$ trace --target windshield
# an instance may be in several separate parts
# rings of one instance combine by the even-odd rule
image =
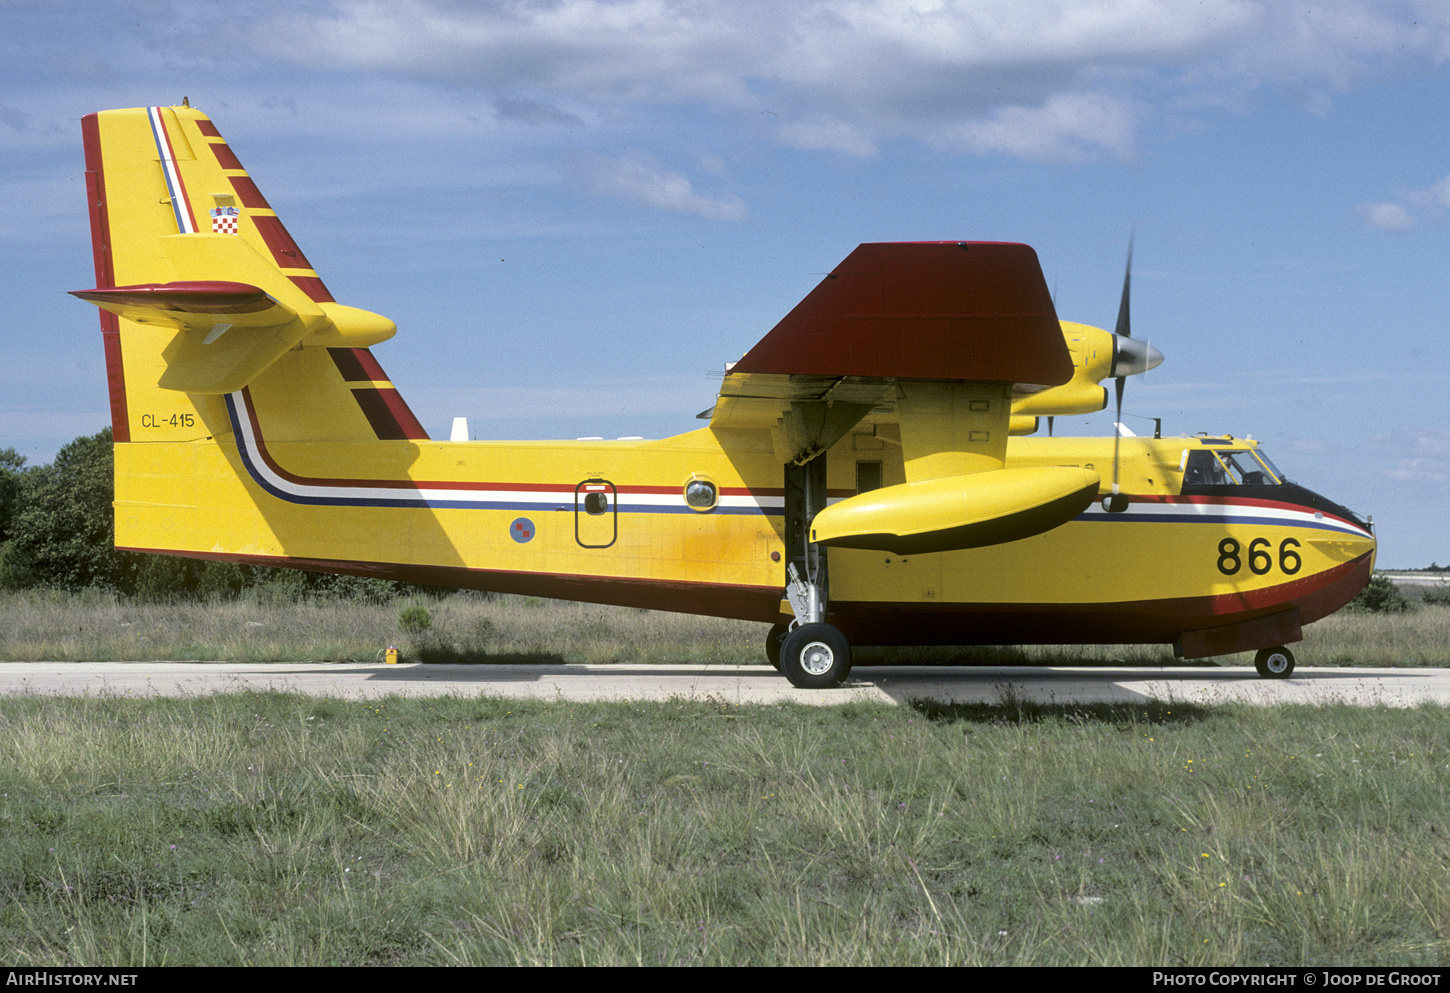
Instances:
[[[1200,449],[1187,452],[1184,464],[1184,486],[1209,485],[1277,485],[1283,482],[1283,477],[1268,459],[1254,450],[1226,451]]]

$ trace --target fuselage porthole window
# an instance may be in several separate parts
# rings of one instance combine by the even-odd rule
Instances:
[[[700,511],[706,511],[711,509],[715,506],[718,499],[718,490],[714,483],[708,480],[696,478],[689,481],[686,485],[684,493],[686,504],[693,509]]]

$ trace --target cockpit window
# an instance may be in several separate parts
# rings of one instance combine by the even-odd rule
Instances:
[[[1197,450],[1188,452],[1184,465],[1184,486],[1213,485],[1279,485],[1284,479],[1268,459],[1255,451],[1219,451]]]
[[[1212,452],[1203,450],[1186,452],[1184,472],[1184,486],[1213,485],[1223,485],[1229,482],[1224,468]]]
[[[1288,481],[1282,472],[1281,472],[1261,449],[1255,449],[1253,453],[1256,459],[1264,465],[1272,478],[1271,482],[1283,483]]]

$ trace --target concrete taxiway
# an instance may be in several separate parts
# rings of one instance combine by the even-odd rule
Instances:
[[[1262,680],[1252,668],[958,667],[862,667],[854,670],[845,686],[829,690],[799,690],[767,666],[681,665],[473,665],[296,663],[258,664],[175,662],[75,663],[0,663],[0,694],[187,696],[224,692],[277,690],[351,699],[370,699],[392,694],[486,696],[556,700],[629,700],[708,699],[731,703],[792,703],[830,705],[854,701],[905,702],[911,700],[994,704],[1017,700],[1052,704],[1139,703],[1155,700],[1208,705],[1231,702],[1410,707],[1421,703],[1450,704],[1450,668],[1301,668],[1288,680]]]

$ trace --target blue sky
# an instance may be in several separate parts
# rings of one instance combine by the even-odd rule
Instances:
[[[95,310],[65,294],[93,284],[78,119],[94,110],[182,101],[208,112],[340,301],[393,317],[400,334],[374,350],[429,432],[446,438],[453,415],[467,415],[475,438],[667,435],[700,426],[693,415],[711,405],[723,362],[739,357],[860,241],[1010,239],[1035,246],[1063,318],[1112,327],[1130,230],[1136,232],[1133,329],[1166,354],[1162,367],[1128,384],[1129,427],[1254,435],[1289,475],[1376,520],[1384,568],[1450,563],[1450,456],[1446,316],[1450,309],[1450,4],[1376,1],[1286,4],[1255,0],[796,2],[633,0],[228,3],[0,0],[0,262],[8,306],[0,324],[0,445],[45,463],[64,442],[108,423],[104,371]],[[1058,419],[1059,433],[1109,434],[1112,415]]]

